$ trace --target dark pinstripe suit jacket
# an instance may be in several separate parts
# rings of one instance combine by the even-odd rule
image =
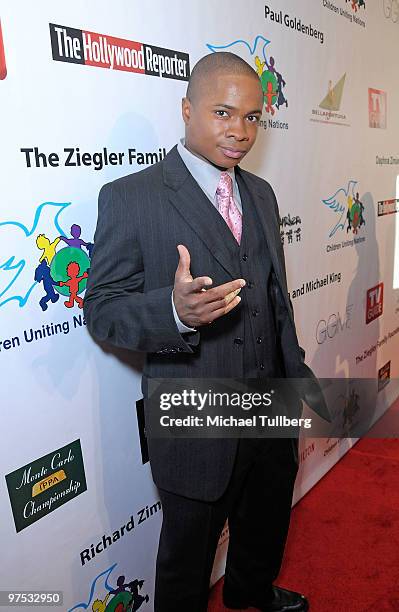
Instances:
[[[177,329],[171,306],[171,296],[178,259],[177,244],[184,244],[191,254],[191,276],[211,276],[215,286],[240,277],[236,261],[231,256],[206,208],[209,203],[198,185],[191,176],[174,146],[163,161],[144,170],[106,184],[100,191],[98,217],[93,253],[84,304],[84,312],[88,328],[96,339],[116,346],[147,353],[142,386],[145,397],[148,377],[170,378],[201,377],[240,378],[242,374],[241,354],[233,351],[234,339],[240,332],[242,321],[239,307],[193,334],[182,336]],[[150,462],[155,483],[162,488],[197,499],[214,500],[222,495],[229,481],[237,448],[237,439],[189,440],[164,440],[149,438]],[[314,391],[318,386],[314,375],[304,363],[304,351],[298,345],[291,303],[288,296],[284,258],[280,237],[278,205],[271,186],[264,180],[236,167],[238,186],[244,182],[257,209],[273,263],[273,289],[286,374],[290,377],[304,377],[311,382],[302,396],[319,413],[328,418],[327,408]]]

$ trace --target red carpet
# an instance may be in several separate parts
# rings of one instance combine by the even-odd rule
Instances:
[[[290,529],[283,566],[277,583],[284,587],[302,592],[308,597],[311,612],[399,612],[399,439],[363,438],[311,490],[293,509]],[[222,579],[211,590],[208,612],[227,612],[221,601]]]

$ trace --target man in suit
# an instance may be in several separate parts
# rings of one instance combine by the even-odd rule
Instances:
[[[143,398],[147,398],[147,378],[243,378],[292,377],[307,381],[301,396],[325,418],[329,418],[318,392],[317,381],[304,362],[304,351],[298,345],[291,303],[288,295],[276,197],[269,183],[237,166],[255,142],[263,105],[263,93],[258,75],[245,61],[230,52],[206,55],[194,66],[182,107],[186,137],[158,164],[105,185],[99,194],[99,212],[93,254],[84,307],[87,325],[94,338],[117,346],[147,353],[142,382]],[[163,521],[157,557],[154,612],[206,612],[210,574],[220,532],[228,517],[230,535],[223,594],[224,604],[235,610],[254,606],[265,612],[308,610],[308,603],[304,595],[272,585],[280,570],[289,522],[293,488],[298,468],[297,440],[288,438],[159,439],[148,436],[151,471],[163,505]],[[302,405],[299,395],[295,414],[301,413]]]

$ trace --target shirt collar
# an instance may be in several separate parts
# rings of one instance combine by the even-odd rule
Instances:
[[[210,163],[196,156],[184,146],[185,142],[183,137],[177,145],[178,152],[187,168],[200,187],[205,191],[212,200],[216,197],[216,189],[217,189],[222,171],[217,168]],[[233,185],[233,193],[237,193],[238,188],[236,182],[234,168],[230,168],[225,171],[231,176]]]

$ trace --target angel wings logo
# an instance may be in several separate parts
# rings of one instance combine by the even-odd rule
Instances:
[[[33,220],[29,226],[19,221],[9,220],[0,222],[0,308],[9,303],[17,304],[21,308],[34,300],[44,312],[62,296],[65,308],[83,307],[83,300],[81,296],[86,286],[93,243],[83,240],[81,227],[75,223],[70,227],[69,236],[60,225],[60,216],[72,203],[44,202],[38,206],[33,216]]]
[[[357,181],[353,180],[349,180],[346,187],[340,187],[337,191],[327,198],[322,200],[323,205],[327,206],[334,215],[334,220],[331,228],[329,232],[329,238],[333,237],[337,232],[346,230],[346,235],[350,232],[356,236],[364,225],[366,225],[365,214],[365,207],[359,197],[359,193],[356,188]]]
[[[229,51],[243,57],[256,71],[261,81],[264,97],[265,111],[273,116],[282,106],[288,107],[288,101],[285,94],[286,81],[283,77],[281,67],[278,61],[275,57],[267,53],[267,48],[271,41],[258,34],[252,44],[242,39],[239,39],[224,45],[216,45],[208,43],[206,45],[211,52]]]

